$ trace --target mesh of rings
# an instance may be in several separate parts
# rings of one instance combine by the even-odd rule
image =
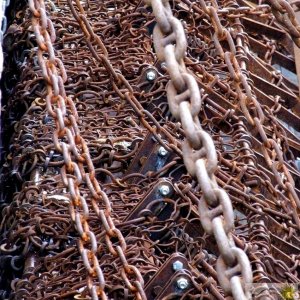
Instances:
[[[248,299],[259,293],[267,299],[275,298],[272,287],[281,284],[297,284],[299,276],[299,169],[300,165],[299,102],[294,50],[299,44],[300,30],[297,21],[298,2],[270,0],[263,2],[186,0],[175,2],[157,0],[139,1],[117,1],[31,0],[26,3],[12,2],[6,10],[8,21],[3,40],[4,63],[2,93],[2,138],[0,254],[0,299],[175,299],[229,299]],[[167,263],[172,257],[186,262],[183,269]]]

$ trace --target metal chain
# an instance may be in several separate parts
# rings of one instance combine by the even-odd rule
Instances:
[[[157,60],[151,48],[152,16],[140,1],[106,0],[102,2],[66,0],[52,2],[44,0],[55,28],[55,56],[62,60],[69,77],[63,88],[77,107],[79,133],[86,141],[97,178],[101,178],[101,188],[105,189],[113,210],[112,214],[117,228],[126,234],[126,257],[113,253],[116,239],[112,238],[112,249],[105,245],[106,232],[110,227],[105,227],[93,209],[88,185],[83,178],[79,188],[89,208],[88,227],[95,233],[97,241],[97,256],[104,274],[106,297],[110,299],[137,298],[139,286],[135,286],[136,276],[124,268],[128,263],[137,266],[145,281],[145,295],[163,291],[171,297],[172,291],[192,297],[225,299],[232,289],[228,278],[229,292],[223,293],[217,282],[216,261],[219,254],[215,239],[202,231],[194,232],[195,225],[200,223],[193,206],[211,195],[187,174],[182,163],[181,137],[185,135],[180,123],[171,119],[165,97],[165,86],[168,79],[165,64]],[[186,128],[197,123],[199,113],[202,127],[211,134],[218,156],[218,167],[215,178],[219,186],[225,189],[235,205],[235,227],[224,240],[235,241],[236,246],[248,254],[253,270],[252,296],[262,292],[265,299],[271,299],[273,282],[297,282],[299,261],[297,253],[299,230],[296,202],[300,162],[293,157],[299,152],[297,117],[295,86],[283,75],[276,73],[273,64],[285,67],[284,61],[289,61],[288,69],[294,72],[291,40],[277,25],[268,5],[241,7],[235,0],[213,1],[183,1],[173,3],[176,17],[183,21],[188,41],[187,53],[178,75],[190,75],[207,94],[200,93],[201,110],[193,119],[192,110],[192,95],[187,99],[176,88],[174,100],[178,99],[175,109]],[[59,120],[50,116],[46,108],[45,93],[32,36],[32,22],[28,22],[28,9],[19,4],[11,14],[16,16],[6,35],[7,67],[2,85],[7,96],[4,117],[5,130],[13,126],[11,141],[5,140],[5,166],[2,186],[12,188],[13,197],[8,196],[2,213],[0,249],[0,265],[4,263],[14,269],[1,268],[0,280],[6,291],[0,290],[0,298],[52,299],[57,298],[90,299],[85,278],[86,270],[91,268],[93,262],[85,259],[73,242],[79,239],[68,210],[71,197],[67,197],[69,190],[58,172],[65,165],[64,152],[56,149],[52,137],[55,126],[53,120],[60,126]],[[187,290],[179,291],[174,272],[172,290],[166,288],[171,282],[163,276],[159,287],[150,287],[153,277],[163,275],[165,259],[178,252],[187,257],[192,273]],[[169,204],[163,209],[162,219],[156,217],[154,200],[133,219],[126,219],[148,198],[147,194],[164,176],[172,183],[176,192],[163,201]],[[204,206],[202,220],[214,232],[214,217],[220,217],[227,226],[226,202],[218,197],[216,206]],[[198,153],[205,162],[211,158],[205,152],[211,140],[199,146],[197,138],[186,136],[193,156],[191,165],[196,165]],[[79,166],[82,179],[88,171],[86,163],[77,160],[70,147],[70,160]],[[165,158],[171,161],[154,170],[144,172],[152,157],[160,163]],[[16,66],[22,77],[10,79],[10,66]],[[67,123],[70,115],[69,101],[66,105],[65,126],[73,132],[72,124]],[[221,271],[230,278],[241,264],[225,271]],[[186,114],[192,121],[185,117],[184,105],[180,102],[188,102],[191,111]],[[68,145],[68,132],[56,138]],[[50,56],[47,49],[42,53],[48,68]],[[76,180],[76,173],[67,171],[65,177]],[[84,208],[73,205],[76,213],[84,212]],[[290,99],[285,99],[280,89],[290,94]],[[60,102],[50,103],[53,112]],[[97,277],[93,277],[93,286],[99,286]],[[82,154],[82,145],[76,144],[76,149]],[[161,147],[166,152],[167,156],[160,156]],[[149,157],[138,158],[145,151]],[[104,204],[99,200],[99,207],[105,210]],[[149,70],[156,74],[150,80]],[[176,51],[177,41],[175,32],[174,45]],[[56,84],[52,79],[50,90]],[[233,48],[236,57],[230,56]],[[260,64],[268,69],[261,71]],[[57,64],[57,74],[62,74]],[[218,208],[219,201],[225,208]],[[91,248],[88,241],[84,248]],[[288,53],[292,55],[281,60]]]
[[[64,88],[64,84],[68,78],[62,62],[55,55],[53,44],[55,40],[55,32],[51,20],[47,17],[45,5],[43,0],[29,0],[29,5],[33,14],[32,23],[38,45],[38,59],[47,87],[46,103],[48,112],[54,119],[56,124],[56,129],[53,137],[56,150],[63,154],[65,164],[61,169],[62,179],[70,194],[70,215],[80,237],[78,243],[79,251],[87,271],[87,286],[92,299],[107,299],[105,292],[105,280],[97,256],[97,242],[95,234],[90,230],[88,222],[89,218],[89,211],[88,204],[91,204],[96,214],[101,221],[106,233],[105,238],[108,249],[112,255],[121,259],[123,266],[121,273],[122,277],[131,291],[135,292],[137,299],[145,299],[143,288],[144,282],[140,273],[137,268],[129,264],[125,258],[126,244],[125,240],[120,230],[115,227],[113,219],[111,215],[112,209],[110,202],[107,196],[100,186],[95,176],[95,171],[86,142],[80,134],[77,123],[78,119],[78,114],[73,100],[67,96]],[[86,185],[90,192],[88,200],[81,192],[80,185]],[[99,209],[99,200],[104,204],[105,209]],[[135,280],[130,284],[129,276]],[[44,58],[44,54],[48,54],[48,59]],[[71,158],[75,156],[75,160]]]
[[[74,17],[78,23],[85,37],[87,45],[91,53],[95,60],[102,64],[110,76],[113,88],[119,96],[130,104],[132,108],[139,117],[142,124],[149,132],[153,133],[158,142],[169,150],[181,155],[181,150],[177,147],[177,142],[167,130],[157,122],[153,116],[145,109],[143,107],[134,95],[133,90],[130,84],[117,68],[116,70],[108,58],[108,52],[100,36],[99,36],[94,32],[93,28],[84,13],[84,9],[79,1],[75,1],[79,11],[79,13],[75,8],[72,0],[68,0],[69,6]],[[169,142],[167,145],[161,138],[161,134],[163,134]],[[151,126],[149,121],[154,123],[155,127]],[[98,46],[102,53],[99,53]]]
[[[263,125],[268,118],[272,124],[279,125],[270,111],[266,115],[257,99],[249,82],[247,67],[247,57],[246,52],[248,48],[244,43],[246,34],[243,32],[236,33],[236,46],[233,40],[231,33],[222,25],[217,13],[218,9],[218,5],[216,1],[212,1],[212,6],[207,6],[205,1],[200,1],[203,10],[211,19],[214,30],[213,38],[217,51],[226,64],[238,96],[241,109],[250,125],[256,128],[259,135],[262,141],[262,152],[266,162],[274,174],[276,180],[280,188],[286,192],[290,203],[289,212],[292,212],[295,222],[299,228],[300,222],[296,207],[300,208],[300,201],[295,189],[295,183],[288,168],[284,163],[282,150],[275,139],[268,138]],[[230,51],[224,51],[219,40],[226,40]],[[278,162],[274,161],[274,157],[270,158],[270,153],[275,153]]]
[[[153,34],[154,46],[159,60],[166,62],[167,69],[171,78],[167,85],[167,96],[170,110],[174,117],[180,120],[186,137],[182,144],[183,157],[185,165],[190,175],[196,177],[202,191],[202,196],[199,202],[199,211],[201,224],[206,232],[215,236],[220,253],[216,266],[219,282],[226,293],[233,295],[234,299],[251,299],[250,290],[252,280],[252,273],[250,263],[244,251],[236,247],[231,234],[234,227],[234,217],[232,205],[227,193],[218,186],[215,176],[218,162],[217,155],[213,141],[210,135],[202,129],[199,119],[199,114],[202,107],[202,96],[195,79],[186,69],[184,59],[186,55],[187,43],[183,27],[180,21],[173,16],[169,2],[160,0],[150,0],[146,3],[151,5],[157,22],[154,28]],[[242,279],[238,276],[242,274]]]
[[[291,4],[284,0],[266,0],[267,3],[269,3],[272,9],[273,15],[274,15],[276,19],[290,35],[297,46],[300,47],[300,25],[296,18],[295,13],[291,5]]]
[[[284,190],[287,194],[289,206],[287,211],[290,215],[291,211],[295,222],[299,228],[299,218],[297,212],[297,207],[300,203],[298,196],[295,190],[295,183],[288,169],[285,165],[281,148],[276,139],[268,138],[263,126],[266,119],[271,120],[272,126],[278,126],[278,122],[274,117],[270,110],[265,114],[253,91],[251,86],[247,69],[247,58],[246,54],[249,54],[248,46],[245,41],[247,34],[243,32],[241,24],[239,20],[235,18],[233,28],[237,26],[237,33],[235,33],[236,45],[235,47],[231,34],[222,26],[217,13],[218,5],[216,1],[212,1],[212,6],[206,6],[205,2],[201,1],[202,8],[211,18],[214,29],[217,36],[214,40],[220,56],[223,58],[227,66],[239,97],[241,108],[249,124],[255,127],[262,141],[262,152],[269,168],[273,171],[276,180],[280,188]],[[218,40],[222,39],[222,35],[226,37],[226,40],[229,46],[230,51],[224,52]],[[253,106],[250,113],[248,107],[251,107],[250,102]],[[261,220],[262,228],[265,223]],[[277,158],[278,162],[274,159]],[[272,159],[270,155],[272,153]],[[266,288],[266,293],[268,292]]]
[[[97,258],[97,241],[94,233],[90,231],[88,223],[89,213],[88,205],[86,199],[80,192],[79,186],[84,183],[89,186],[92,198],[91,200],[94,204],[101,199],[108,202],[106,195],[101,191],[96,179],[93,165],[91,161],[87,146],[83,138],[81,137],[77,126],[78,116],[74,103],[66,94],[64,84],[68,78],[63,63],[55,55],[53,44],[56,38],[55,31],[51,20],[47,17],[45,4],[43,0],[29,0],[29,6],[33,15],[32,20],[32,24],[38,45],[38,59],[47,88],[46,102],[48,113],[54,118],[56,125],[56,129],[53,136],[54,143],[56,150],[63,154],[65,164],[61,169],[61,174],[64,185],[68,188],[70,195],[69,211],[73,222],[80,237],[78,243],[79,251],[81,255],[88,274],[87,279],[87,286],[92,299],[98,299],[98,294],[103,299],[107,299],[104,290],[105,286],[105,282],[103,274]],[[84,166],[87,165],[89,172],[85,173]],[[72,155],[75,157],[77,162],[72,161]],[[62,141],[64,137],[68,143]],[[44,58],[46,53],[49,59]],[[95,279],[98,281],[95,285]]]
[[[89,24],[89,32],[93,32],[90,26]],[[88,24],[87,20],[85,23],[86,24]],[[218,10],[218,14],[220,11],[221,10]],[[87,30],[84,30],[85,28],[84,29],[83,27],[83,31],[85,31]],[[108,51],[103,52],[105,53]],[[95,33],[91,34],[94,35],[94,34]],[[218,40],[217,38],[216,40]],[[100,48],[102,48],[101,46]],[[227,9],[227,8],[226,7],[226,9]],[[77,19],[77,18],[76,17],[76,19]],[[227,34],[227,36],[228,36],[228,35]],[[103,46],[103,43],[102,44]],[[109,70],[108,69],[108,71],[109,71]]]
[[[236,36],[237,47],[239,47],[238,64],[230,65],[230,61],[228,59],[228,69],[236,69],[235,74],[231,72],[232,79],[239,78],[235,83],[240,82],[246,93],[239,94],[241,107],[243,111],[246,111],[245,115],[249,123],[254,127],[255,127],[262,141],[262,153],[268,166],[272,171],[278,184],[279,188],[283,190],[287,195],[289,206],[289,212],[292,212],[296,224],[300,229],[300,222],[296,207],[300,208],[300,201],[295,189],[295,183],[289,170],[283,159],[282,145],[279,142],[284,134],[280,132],[278,137],[276,127],[282,128],[281,127],[271,111],[268,109],[265,113],[256,96],[253,87],[252,88],[247,68],[247,54],[250,55],[248,46],[246,42],[246,34],[242,29],[240,22],[235,22],[239,32]],[[263,126],[267,119],[270,123],[274,130],[275,137],[269,138]],[[253,103],[254,108],[251,112],[246,108],[252,106]],[[289,148],[288,144],[284,138],[283,140],[287,149]]]
[[[267,4],[262,4],[254,7],[241,6],[237,7],[223,7],[218,10],[218,14],[222,16],[226,16],[228,18],[233,18],[242,17],[250,15],[250,16],[253,15],[263,17],[269,13],[271,9],[269,5]],[[196,5],[198,4],[189,0],[182,0],[182,2],[186,4],[197,12],[202,13],[202,10]]]

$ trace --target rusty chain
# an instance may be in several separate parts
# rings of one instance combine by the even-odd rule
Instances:
[[[300,25],[296,18],[295,13],[290,3],[286,1],[282,0],[267,0],[266,2],[270,4],[273,13],[277,21],[282,25],[284,29],[288,31],[296,45],[300,48]]]
[[[250,291],[252,280],[252,273],[250,264],[246,255],[241,249],[237,248],[231,236],[231,232],[234,228],[234,218],[232,205],[227,193],[218,186],[214,174],[218,166],[217,155],[213,141],[209,134],[202,129],[198,116],[202,106],[201,93],[193,76],[187,72],[184,61],[186,55],[187,43],[183,27],[180,21],[173,16],[169,2],[152,0],[148,2],[152,7],[157,23],[154,28],[153,35],[155,50],[159,60],[165,61],[170,77],[167,87],[167,96],[170,109],[174,117],[180,120],[185,134],[185,139],[182,143],[183,158],[186,167],[190,175],[196,177],[203,194],[199,202],[199,212],[201,224],[207,233],[214,235],[220,252],[216,267],[219,281],[225,292],[232,294],[235,299],[251,299]],[[241,273],[242,279],[238,278]]]
[[[145,299],[143,289],[144,281],[136,267],[128,264],[124,252],[126,249],[126,243],[120,230],[115,227],[113,219],[111,217],[111,205],[107,196],[101,188],[95,176],[95,170],[91,160],[88,147],[84,139],[80,134],[77,123],[78,119],[78,115],[75,105],[71,98],[67,96],[64,88],[64,84],[67,80],[67,75],[63,65],[60,59],[55,57],[54,49],[52,45],[55,41],[55,32],[51,20],[47,18],[45,5],[43,0],[36,1],[30,0],[29,5],[33,14],[32,24],[39,47],[38,52],[38,59],[45,80],[47,84],[47,90],[46,103],[48,112],[54,119],[57,127],[54,133],[53,138],[56,150],[63,155],[65,164],[61,169],[62,179],[70,194],[70,214],[76,228],[81,239],[78,242],[79,251],[81,255],[88,274],[87,281],[87,286],[92,299],[98,299],[98,295],[102,299],[107,299],[105,292],[105,281],[104,276],[97,258],[98,244],[95,234],[90,230],[88,222],[89,218],[89,209],[86,196],[81,193],[80,188],[80,184],[85,184],[88,188],[90,193],[89,197],[89,201],[103,225],[106,232],[105,239],[109,250],[114,257],[118,256],[121,260],[123,264],[123,269],[121,275],[128,287],[137,294],[137,299]],[[99,209],[98,204],[99,201],[104,201],[105,209]],[[127,274],[135,276],[134,284],[131,284]],[[111,241],[112,237],[118,240],[118,245]],[[47,61],[43,56],[46,52],[49,57]],[[76,158],[75,162],[71,157]],[[62,140],[66,139],[67,143]]]
[[[229,231],[229,241],[248,256],[252,266],[253,290],[247,285],[248,298],[258,292],[267,299],[274,299],[272,285],[284,282],[297,284],[299,275],[298,235],[299,157],[297,96],[299,87],[290,79],[295,71],[292,40],[282,29],[289,33],[289,26],[277,20],[272,5],[230,1],[171,2],[173,15],[185,27],[178,30],[188,40],[179,47],[176,35],[162,32],[153,45],[161,49],[162,57],[158,60],[152,48],[152,31],[157,38],[158,26],[149,8],[140,1],[106,1],[100,2],[60,1],[45,1],[44,8],[55,29],[56,40],[51,44],[56,59],[62,61],[67,76],[62,88],[58,85],[59,95],[64,90],[67,99],[63,126],[72,132],[73,124],[68,121],[71,114],[70,101],[74,104],[77,113],[76,122],[80,136],[84,139],[94,170],[94,176],[109,200],[114,227],[121,231],[126,245],[124,256],[115,253],[119,240],[113,237],[107,242],[107,229],[99,217],[98,210],[106,210],[105,202],[92,200],[91,188],[84,179],[89,171],[80,143],[64,152],[68,160],[80,166],[79,194],[86,199],[88,210],[87,226],[96,238],[96,256],[105,279],[105,294],[97,296],[112,299],[136,299],[142,292],[147,299],[197,298],[222,300],[232,293],[230,283],[222,275],[235,254],[226,254],[226,246],[218,250],[213,236],[207,233],[215,230],[219,239],[218,223],[213,227],[214,219],[225,220],[225,237],[234,217],[234,229]],[[6,289],[0,288],[0,299],[90,299],[92,290],[99,291],[99,279],[86,271],[93,269],[91,256],[82,255],[81,244],[88,249],[95,246],[81,239],[80,224],[70,218],[70,193],[65,178],[75,178],[58,146],[62,143],[69,145],[67,132],[57,132],[62,127],[54,114],[50,115],[46,99],[49,89],[54,94],[55,82],[40,67],[30,12],[25,4],[13,2],[14,12],[10,11],[9,26],[4,41],[5,64],[3,80],[5,141],[1,185],[9,191],[1,191],[0,206],[2,213],[0,248],[0,282]],[[182,157],[188,145],[194,156],[199,152],[203,163],[209,156],[214,159],[210,176],[215,179],[218,199],[187,174]],[[176,56],[176,49],[182,51],[179,75],[166,72]],[[174,271],[166,262],[174,256],[184,263],[184,270]],[[188,91],[180,90],[181,79],[200,97],[190,103]],[[145,286],[139,294],[137,278],[126,265],[136,266]],[[208,133],[211,139],[186,134],[198,130]],[[224,203],[234,207],[233,215],[222,214]],[[203,140],[212,147],[208,157],[200,144]],[[51,56],[44,47],[42,57],[47,67]],[[179,102],[168,104],[166,100],[172,91]],[[165,47],[175,49],[163,64]],[[54,113],[63,100],[49,104]],[[74,206],[78,217],[85,211],[82,207]],[[245,292],[236,290],[233,296],[240,299]],[[244,278],[240,270],[233,274],[235,279]],[[199,112],[189,112],[195,101]],[[283,7],[280,12],[286,19],[289,15]],[[217,203],[205,205],[204,197]],[[57,75],[62,76],[60,65],[56,64]],[[220,263],[224,251],[228,261]],[[182,260],[178,253],[187,259],[188,266]],[[204,209],[198,210],[199,198]],[[180,122],[171,116],[178,113]],[[161,37],[167,43],[160,46]]]
[[[297,224],[299,225],[299,219],[295,208],[300,204],[298,196],[294,189],[295,185],[294,181],[291,176],[289,170],[284,164],[282,156],[282,152],[276,141],[268,138],[264,128],[262,126],[264,123],[265,115],[261,107],[252,91],[252,89],[248,82],[246,66],[247,58],[245,54],[242,53],[243,49],[247,49],[243,44],[243,33],[239,33],[237,37],[237,46],[241,49],[238,53],[234,44],[233,39],[229,31],[221,26],[220,20],[217,14],[218,5],[214,1],[212,6],[206,6],[205,2],[202,0],[201,5],[204,10],[210,17],[215,31],[213,36],[214,42],[221,58],[223,58],[228,67],[231,77],[235,85],[240,101],[241,110],[242,110],[247,120],[252,126],[256,127],[258,132],[262,139],[263,153],[267,163],[274,173],[278,183],[287,193],[291,203],[290,208]],[[224,52],[219,41],[224,39],[228,44],[229,51]],[[274,149],[279,161],[276,164],[270,157],[269,153],[273,151]],[[268,119],[278,124],[270,111],[267,111]],[[281,170],[285,177],[285,179],[288,183],[286,186],[282,180],[282,175],[278,174]],[[254,105],[250,114],[248,107],[250,102]],[[241,68],[236,57],[240,57],[242,69]],[[251,114],[257,114],[253,118]],[[280,171],[276,169],[276,166],[280,168]]]
[[[101,199],[108,202],[106,195],[101,190],[95,179],[94,170],[85,141],[80,135],[77,124],[78,118],[77,112],[73,101],[67,96],[64,88],[64,84],[67,79],[67,75],[61,60],[55,57],[54,49],[52,45],[55,41],[56,37],[53,25],[51,21],[47,16],[46,9],[44,1],[36,1],[30,0],[29,5],[33,15],[32,24],[39,48],[37,53],[39,62],[47,88],[46,104],[49,114],[55,119],[56,127],[53,137],[56,150],[63,154],[65,164],[61,169],[61,174],[65,185],[68,189],[70,194],[70,215],[80,237],[78,244],[79,250],[87,270],[87,285],[90,293],[93,299],[98,299],[98,293],[103,299],[107,299],[104,291],[105,285],[105,280],[101,268],[97,259],[97,241],[94,233],[90,231],[88,223],[89,213],[88,205],[85,196],[81,195],[79,187],[83,182],[89,186],[91,195],[94,201]],[[95,276],[97,280],[98,288],[94,285]],[[72,161],[72,155],[76,156],[76,162]],[[84,163],[88,168],[88,174],[84,169]],[[67,139],[68,143],[62,141],[62,137]],[[45,53],[48,55],[48,59],[43,58]]]
[[[241,108],[249,124],[255,127],[262,141],[262,149],[263,155],[268,165],[274,174],[277,182],[282,189],[287,193],[291,203],[290,209],[293,213],[294,218],[297,225],[300,225],[296,207],[300,208],[300,201],[295,190],[295,184],[289,170],[286,166],[283,160],[283,154],[281,148],[283,146],[277,143],[277,138],[273,139],[268,138],[263,126],[267,117],[276,126],[278,123],[274,117],[272,117],[272,112],[268,111],[264,113],[262,108],[257,99],[255,94],[249,83],[249,74],[247,77],[247,54],[249,54],[249,50],[244,37],[241,24],[240,24],[238,33],[236,36],[236,48],[233,44],[233,40],[227,32],[227,40],[231,52],[220,50],[220,56],[223,57],[228,67],[231,77],[234,82],[240,101]],[[212,17],[217,18],[213,24],[220,24],[216,14],[212,14]],[[276,153],[272,158],[269,156],[272,151]],[[219,28],[216,25],[215,29],[217,36]],[[239,53],[234,49],[239,48]],[[278,162],[274,162],[276,156]],[[282,174],[284,177],[285,182],[283,182]],[[252,108],[250,113],[248,107]],[[222,49],[219,46],[218,49]],[[224,31],[227,30],[223,28]]]

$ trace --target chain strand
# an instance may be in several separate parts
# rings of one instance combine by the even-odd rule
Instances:
[[[127,247],[125,240],[120,230],[115,227],[114,222],[111,215],[112,209],[110,202],[107,196],[100,186],[95,176],[95,171],[86,142],[80,134],[77,124],[78,116],[73,100],[67,96],[64,87],[67,77],[63,64],[59,59],[55,57],[55,52],[52,45],[55,40],[55,34],[53,25],[51,21],[46,15],[46,8],[43,0],[29,0],[29,5],[33,14],[32,24],[39,47],[38,52],[38,59],[45,80],[47,84],[47,94],[46,101],[49,114],[54,118],[56,125],[56,129],[53,137],[56,150],[63,154],[65,164],[61,170],[62,179],[70,194],[71,199],[70,204],[70,215],[80,237],[78,243],[79,251],[88,274],[87,279],[87,285],[90,295],[93,300],[100,298],[107,299],[105,292],[105,280],[99,263],[97,257],[97,241],[94,233],[90,230],[88,222],[89,216],[88,200],[92,206],[95,213],[101,221],[106,233],[105,238],[108,249],[113,256],[117,256],[121,259],[123,266],[123,270],[121,270],[121,275],[130,290],[136,293],[137,299],[146,299],[143,290],[144,281],[138,269],[127,262],[124,253]],[[91,192],[88,199],[80,193],[80,185],[85,184]],[[99,208],[99,201],[102,201],[105,207],[105,210]],[[131,285],[128,275],[136,278]],[[44,59],[44,54],[48,54],[49,59]],[[74,162],[72,156],[76,158]],[[64,138],[67,142],[62,141]]]
[[[183,157],[186,168],[191,176],[196,177],[203,193],[199,203],[199,211],[201,224],[206,232],[214,235],[220,252],[216,265],[219,283],[227,294],[233,295],[234,299],[251,299],[250,290],[252,279],[252,273],[250,263],[244,251],[236,247],[231,234],[234,228],[234,217],[232,205],[227,193],[218,186],[215,176],[218,162],[214,143],[211,137],[201,126],[199,116],[202,106],[203,91],[199,90],[196,80],[187,70],[184,61],[186,55],[187,43],[183,27],[180,21],[173,16],[169,2],[158,0],[149,0],[148,2],[152,7],[157,23],[154,28],[153,34],[154,46],[159,60],[165,61],[170,76],[170,80],[167,85],[167,97],[170,110],[173,116],[180,120],[185,134],[185,139],[182,144]],[[238,276],[242,274],[242,279]]]

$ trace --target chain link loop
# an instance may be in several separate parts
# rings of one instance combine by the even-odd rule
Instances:
[[[78,114],[73,100],[67,96],[64,87],[67,77],[63,63],[55,55],[55,51],[52,44],[56,41],[55,31],[51,20],[47,17],[45,4],[43,0],[29,0],[29,5],[33,14],[32,23],[38,46],[38,59],[47,88],[46,104],[49,114],[55,119],[56,129],[53,137],[56,150],[62,154],[64,159],[64,165],[61,170],[62,179],[69,192],[71,200],[69,209],[72,220],[79,235],[78,246],[85,267],[87,271],[87,286],[92,299],[107,299],[105,292],[105,280],[97,256],[97,240],[95,235],[89,228],[89,204],[91,204],[96,214],[101,221],[106,232],[105,239],[109,252],[116,256],[121,257],[124,265],[121,275],[129,289],[135,293],[138,299],[147,299],[142,291],[144,283],[138,269],[128,263],[125,257],[126,243],[121,231],[116,228],[111,214],[112,210],[110,202],[105,193],[101,188],[95,176],[95,171],[86,142],[80,134],[77,124]],[[103,46],[99,38],[92,34],[92,30],[88,29],[86,18],[80,14],[80,20],[91,40],[95,40]],[[88,187],[90,194],[88,198],[81,193],[80,187],[83,183]],[[103,202],[105,210],[98,208],[99,201]],[[129,274],[135,277],[132,285]],[[43,56],[46,52],[48,59]],[[76,159],[74,162],[72,155]]]
[[[276,19],[290,35],[297,46],[300,47],[300,25],[296,18],[295,13],[291,5],[291,4],[284,0],[267,0],[266,2],[270,4],[273,13]]]
[[[231,231],[233,227],[233,210],[231,202],[227,194],[223,189],[219,188],[214,175],[217,169],[217,155],[213,141],[210,135],[202,129],[198,116],[201,108],[201,95],[196,80],[186,69],[184,62],[186,54],[187,43],[183,27],[180,21],[173,16],[167,1],[157,0],[148,1],[152,8],[157,21],[153,33],[154,46],[158,59],[165,61],[170,78],[167,88],[167,96],[170,109],[174,117],[181,121],[185,136],[182,146],[184,163],[191,176],[196,176],[203,194],[199,202],[199,211],[201,224],[206,232],[214,235],[220,252],[218,278],[221,285],[225,292],[233,295],[235,299],[251,299],[249,288],[252,281],[252,273],[250,263],[245,252],[237,248],[231,237]],[[216,39],[228,39],[233,49],[233,42],[231,36],[222,27],[216,16],[215,10],[211,7],[207,7],[205,11],[210,15],[215,17],[213,24],[219,29],[216,33]],[[238,278],[242,274],[242,281]],[[224,274],[229,277],[224,278]],[[235,272],[230,271],[234,268]]]
[[[8,57],[3,87],[7,96],[5,100],[5,130],[13,126],[11,140],[5,143],[3,186],[17,191],[2,209],[0,260],[5,259],[20,276],[15,280],[6,277],[6,269],[1,270],[1,281],[8,287],[2,297],[37,299],[67,298],[72,297],[76,299],[125,298],[145,299],[148,293],[156,292],[168,294],[172,291],[151,287],[152,278],[163,274],[164,262],[178,251],[186,256],[192,271],[186,295],[203,298],[208,293],[219,300],[231,295],[236,299],[250,299],[249,274],[247,252],[253,269],[253,295],[262,290],[265,299],[272,299],[272,282],[297,282],[299,257],[295,254],[300,223],[298,213],[300,204],[298,187],[299,161],[295,157],[299,151],[297,119],[298,120],[296,87],[283,72],[274,70],[280,65],[294,73],[292,41],[274,18],[269,5],[243,4],[234,0],[219,2],[212,0],[188,1],[148,1],[159,20],[156,25],[148,9],[138,1],[83,2],[78,0],[47,1],[42,6],[39,1],[30,3],[32,14],[19,2],[9,14],[15,19],[10,25],[5,43]],[[162,176],[166,177],[174,189],[162,202],[161,197],[165,190],[156,187]],[[159,198],[142,209],[143,203],[152,187]],[[282,21],[294,15],[285,7],[279,7]],[[21,77],[9,79],[14,65]],[[27,257],[23,271],[19,264],[20,257]],[[204,230],[193,230],[200,219]],[[101,181],[101,189],[97,189],[98,177]],[[27,262],[34,255],[36,262]],[[152,27],[155,31],[151,45]],[[290,4],[300,6],[297,0]],[[174,283],[175,293],[180,293]],[[152,43],[158,54],[153,53]],[[286,250],[293,255],[284,255]]]

